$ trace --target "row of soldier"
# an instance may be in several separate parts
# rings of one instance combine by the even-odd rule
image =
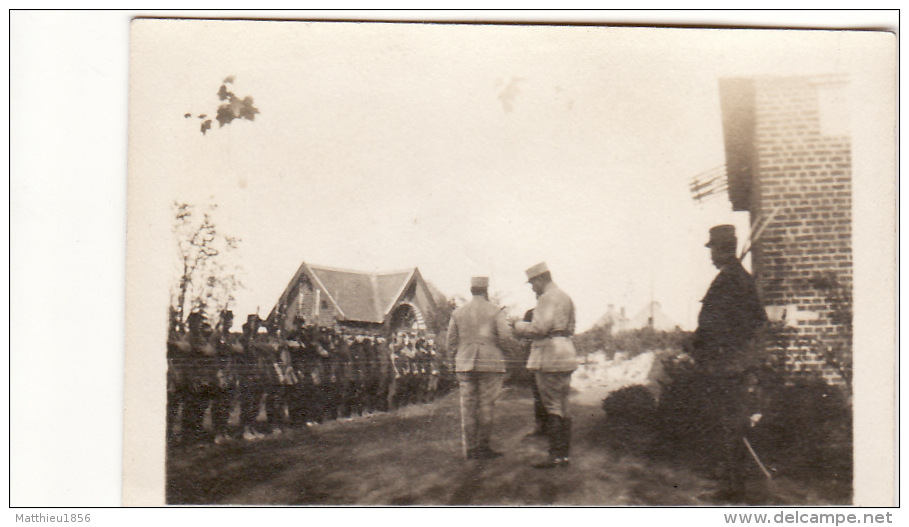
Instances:
[[[293,329],[286,332],[274,327],[266,327],[257,315],[251,315],[240,334],[230,332],[233,316],[226,310],[214,328],[198,313],[191,314],[186,321],[186,331],[173,331],[168,342],[168,361],[167,434],[169,442],[197,443],[211,440],[220,443],[239,437],[252,440],[279,433],[285,428],[312,425],[339,418],[346,418],[394,409],[402,405],[429,402],[452,386],[451,375],[437,353],[432,339],[416,332],[398,332],[388,341],[385,337],[343,335],[331,328],[306,324],[301,318],[294,321]],[[239,417],[239,427],[231,426],[231,414]],[[210,414],[210,430],[205,425],[205,415]]]

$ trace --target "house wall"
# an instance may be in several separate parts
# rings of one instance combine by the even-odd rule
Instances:
[[[286,329],[291,329],[296,316],[302,315],[308,324],[314,324],[328,327],[332,327],[336,324],[337,314],[336,308],[319,286],[310,281],[307,275],[302,275],[297,285],[291,293],[288,301],[285,306],[286,313],[284,318]],[[317,310],[317,300],[319,305]]]
[[[409,305],[415,312],[418,324],[423,326],[423,331],[435,337],[435,328],[433,328],[432,319],[433,312],[435,308],[430,298],[430,294],[427,288],[421,285],[419,281],[416,281],[410,285],[401,298],[390,311],[389,314],[394,313],[396,309],[403,304]],[[391,315],[386,322],[386,327],[389,332],[392,330],[391,325]]]
[[[841,383],[851,378],[852,242],[851,213],[852,197],[851,142],[842,125],[841,105],[835,104],[837,91],[842,89],[842,81],[835,78],[799,77],[795,78],[758,78],[754,80],[754,100],[753,161],[749,208],[752,220],[777,212],[752,249],[752,266],[763,301],[771,318],[783,327],[783,338],[778,338],[772,346],[784,350],[786,368],[796,371],[806,369],[820,371],[831,383]]]

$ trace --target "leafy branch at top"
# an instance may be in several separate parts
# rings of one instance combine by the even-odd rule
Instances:
[[[224,79],[217,93],[219,100],[223,102],[217,108],[215,114],[215,120],[217,120],[220,128],[236,119],[246,119],[251,121],[255,121],[255,115],[261,112],[254,105],[253,99],[250,95],[241,98],[228,89],[228,84],[233,84],[235,78],[231,75]],[[205,135],[207,131],[211,129],[212,123],[212,119],[208,118],[208,114],[204,113],[195,116],[202,121],[200,128],[201,132]],[[183,115],[188,119],[194,116],[189,112]]]

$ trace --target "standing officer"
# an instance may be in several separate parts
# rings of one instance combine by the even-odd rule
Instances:
[[[743,440],[748,424],[747,408],[748,376],[757,365],[754,341],[758,332],[767,321],[766,314],[759,299],[753,278],[743,267],[735,254],[737,242],[733,225],[719,225],[710,229],[710,237],[706,246],[711,249],[712,262],[720,270],[703,299],[691,353],[703,376],[712,414],[719,422],[719,452],[722,456],[723,481],[716,498],[722,501],[741,502],[745,494],[745,464],[747,460],[747,451]]]
[[[217,386],[211,410],[212,423],[215,436],[214,440],[216,444],[220,444],[231,439],[229,427],[229,417],[237,392],[237,377],[234,359],[242,354],[242,346],[237,338],[230,331],[234,316],[231,310],[223,310],[220,315],[220,320],[216,327],[216,335],[215,339],[217,354]]]
[[[550,468],[567,466],[569,462],[570,440],[570,418],[568,412],[568,399],[571,375],[577,366],[577,356],[575,348],[570,338],[575,329],[575,309],[571,298],[553,282],[550,271],[545,263],[540,263],[526,270],[527,278],[538,298],[531,322],[515,322],[516,336],[533,340],[526,368],[533,372],[542,403],[546,410],[547,432],[549,443],[549,456],[547,460],[534,465],[535,468]]]
[[[494,406],[500,394],[506,371],[503,347],[511,338],[511,330],[503,312],[488,301],[488,277],[473,277],[471,281],[472,300],[453,312],[448,331],[448,351],[456,350],[455,369],[459,385],[462,423],[462,439],[466,459],[491,459],[503,455],[490,448],[490,438],[492,430]]]

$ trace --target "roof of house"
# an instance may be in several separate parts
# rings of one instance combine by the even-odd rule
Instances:
[[[633,317],[629,320],[628,327],[633,328],[642,328],[650,326],[650,318],[653,318],[652,327],[657,330],[671,330],[675,328],[677,324],[663,311],[660,303],[656,301],[651,301],[646,305]]]
[[[296,282],[303,273],[311,275],[339,311],[340,318],[350,321],[378,323],[384,322],[386,316],[411,282],[419,273],[417,268],[393,272],[373,273],[308,264],[303,262],[282,295],[280,300],[286,302]]]

